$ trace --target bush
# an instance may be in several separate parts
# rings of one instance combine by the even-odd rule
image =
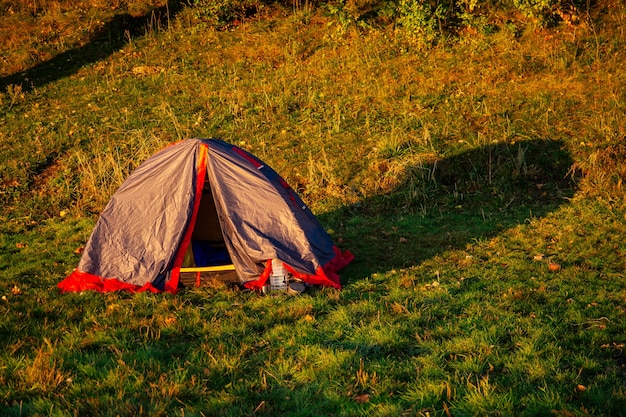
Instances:
[[[489,22],[488,15],[495,15],[495,11],[521,15],[532,25],[544,25],[555,22],[562,17],[564,10],[569,14],[577,14],[583,4],[580,0],[507,0],[496,2],[485,0],[389,0],[377,2],[378,6],[373,8],[379,11],[377,15],[370,14],[369,18],[384,21],[391,15],[398,30],[410,38],[431,42],[444,34],[453,34],[466,27],[479,26],[483,28],[490,28],[495,22]],[[335,7],[341,7],[349,2],[334,2]]]
[[[445,23],[449,8],[447,5],[433,4],[419,0],[400,0],[397,9],[397,22],[399,27],[411,38],[420,38],[429,42],[435,39],[441,33],[443,25],[442,22]]]
[[[512,0],[513,6],[526,17],[537,19],[542,21],[551,16],[554,9],[562,0]]]
[[[431,42],[446,34],[453,34],[467,27],[480,27],[484,29],[493,26],[495,22],[489,21],[489,16],[507,14],[520,16],[531,24],[540,26],[556,22],[565,11],[569,14],[577,14],[583,4],[581,0],[504,0],[500,1],[482,0],[335,0],[333,1],[306,1],[307,9],[323,8],[329,17],[335,20],[342,28],[354,23],[359,23],[363,26],[375,26],[392,22],[399,32],[410,39]],[[273,1],[263,0],[190,0],[194,15],[198,18],[218,28],[257,14],[266,6],[281,6],[287,9],[296,10],[294,1],[280,0]]]
[[[189,2],[193,8],[195,17],[206,22],[215,27],[223,27],[236,21],[257,14],[263,7],[265,3],[261,0],[193,0]]]

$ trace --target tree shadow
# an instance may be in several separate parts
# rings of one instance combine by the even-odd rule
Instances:
[[[59,54],[26,70],[0,78],[0,91],[5,91],[9,85],[20,85],[23,91],[28,91],[74,74],[81,68],[105,58],[124,47],[130,39],[142,36],[149,31],[165,26],[179,12],[183,9],[185,1],[179,0],[170,0],[163,6],[154,9],[142,16],[133,16],[127,13],[116,15],[97,32],[93,34],[90,41],[84,45],[69,50]]]
[[[344,285],[367,277],[374,273],[414,266],[445,251],[465,248],[470,243],[491,237],[534,218],[546,216],[573,197],[577,187],[577,178],[572,169],[573,161],[563,142],[552,140],[528,140],[510,144],[494,144],[458,154],[441,160],[408,168],[403,182],[391,192],[366,199],[354,205],[320,215],[320,220],[339,232],[334,238],[341,238],[340,246],[344,246],[355,254],[355,259],[341,274]]]

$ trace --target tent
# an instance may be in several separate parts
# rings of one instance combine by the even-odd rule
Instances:
[[[83,251],[77,268],[57,286],[62,292],[92,290],[103,292],[121,290],[162,292],[176,292],[189,274],[195,277],[195,286],[201,283],[201,274],[216,271],[233,277],[236,282],[248,288],[259,290],[265,286],[272,272],[272,260],[288,271],[293,278],[304,283],[342,288],[337,273],[354,258],[350,252],[338,249],[310,210],[282,178],[272,169],[256,157],[238,147],[217,139],[188,139],[168,146],[150,157],[133,172],[115,193],[101,214]]]

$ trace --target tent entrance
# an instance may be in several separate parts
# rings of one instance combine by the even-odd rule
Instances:
[[[204,187],[192,234],[191,241],[186,253],[180,272],[180,281],[185,286],[198,286],[211,281],[230,281],[237,282],[238,278],[233,265],[224,240],[209,182],[207,177]]]

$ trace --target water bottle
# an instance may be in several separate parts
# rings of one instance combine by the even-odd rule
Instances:
[[[286,291],[289,283],[288,276],[287,278],[288,273],[285,269],[281,260],[276,259],[272,259],[272,272],[269,278],[270,282],[270,287],[271,291]]]

